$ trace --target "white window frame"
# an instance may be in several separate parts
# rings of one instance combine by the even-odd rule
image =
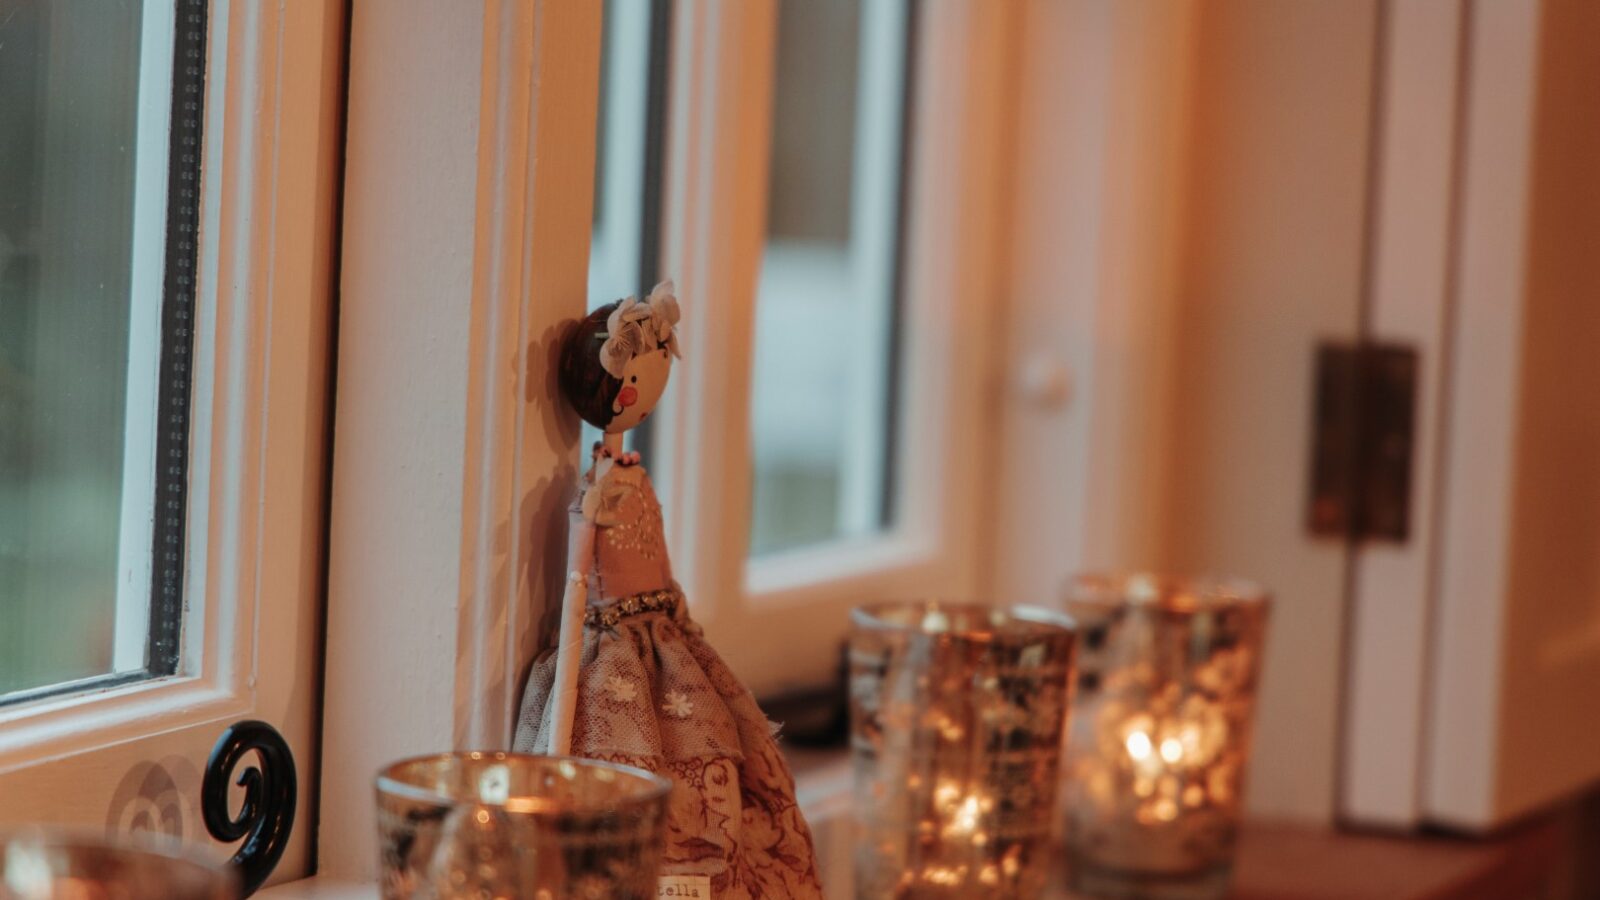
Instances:
[[[601,30],[600,4],[531,0],[388,0],[363,4],[351,21],[339,351],[331,510],[318,879],[279,896],[339,896],[338,882],[371,885],[377,866],[371,783],[381,765],[405,756],[446,750],[508,747],[525,672],[564,580],[566,507],[576,489],[579,423],[555,389],[553,369],[560,324],[583,314],[588,276]]]
[[[420,0],[363,5],[352,28],[329,585],[318,878],[277,892],[279,898],[362,896],[376,872],[370,780],[380,765],[409,754],[508,745],[523,678],[562,585],[566,512],[581,466],[577,422],[555,389],[552,365],[560,324],[582,314],[587,298],[601,27],[599,5],[538,0],[477,0],[445,7]],[[912,228],[908,373],[926,386],[911,393],[904,482],[913,485],[895,531],[870,546],[832,547],[819,559],[780,558],[746,590],[749,395],[747,380],[718,374],[749,371],[751,313],[762,249],[775,3],[681,0],[675,6],[671,130],[666,265],[686,301],[684,361],[669,392],[671,428],[660,432],[650,465],[668,484],[699,486],[667,501],[677,572],[713,629],[759,615],[769,651],[790,623],[838,614],[814,651],[842,635],[845,609],[877,595],[970,595],[978,584],[986,507],[982,471],[993,449],[985,410],[990,372],[1004,184],[1011,46],[1018,20],[1009,3],[927,3],[921,23],[918,155]],[[742,635],[719,646],[730,659],[750,660],[762,651]],[[792,667],[810,681],[832,669],[826,650]]]
[[[551,599],[560,596],[566,514],[580,468],[577,421],[556,392],[551,368],[559,324],[580,315],[586,303],[601,24],[598,5],[532,0],[484,0],[448,8],[413,0],[365,6],[353,21],[330,558],[319,883],[365,882],[376,872],[369,780],[381,764],[409,754],[508,744],[526,667],[537,648]],[[676,6],[673,105],[699,127],[674,129],[669,157],[672,235],[731,235],[731,240],[672,240],[666,255],[685,299],[688,354],[671,391],[678,429],[665,433],[651,465],[679,484],[722,485],[668,501],[673,529],[738,536],[730,553],[703,539],[674,556],[693,596],[711,596],[714,583],[743,588],[747,485],[727,472],[746,472],[747,384],[713,373],[748,370],[750,307],[764,232],[764,193],[738,190],[765,181],[769,81],[747,76],[770,71],[776,4],[682,1]],[[942,262],[911,279],[921,309],[908,355],[930,383],[908,420],[928,423],[906,479],[944,485],[914,498],[901,521],[937,527],[896,535],[868,557],[835,559],[835,580],[786,586],[829,595],[840,614],[875,583],[916,594],[974,583],[981,486],[951,473],[984,458],[981,380],[956,375],[985,366],[987,305],[994,292],[996,193],[983,180],[1000,149],[1009,16],[1000,4],[942,4],[924,18],[925,71],[936,74],[918,102],[957,111],[924,118],[935,148],[919,160],[919,185],[958,185],[913,231],[914,254]],[[809,615],[795,596],[751,611],[790,617]],[[706,606],[713,624],[729,622],[735,607]],[[832,667],[825,653],[810,661],[813,673]],[[697,159],[693,191],[683,161]],[[715,152],[692,157],[689,140]],[[950,396],[968,416],[948,415]]]
[[[167,804],[168,826],[188,840],[208,840],[199,811],[199,781],[209,751],[225,725],[243,717],[262,718],[278,727],[300,760],[302,810],[315,783],[314,724],[321,569],[327,376],[343,7],[332,0],[280,5],[214,0],[210,7],[192,397],[185,624],[180,672],[173,676],[0,708],[0,820],[125,827],[130,809],[142,803]],[[280,866],[280,881],[306,870],[309,829],[301,824]],[[156,771],[170,778],[171,793],[149,797],[140,782]],[[165,141],[149,141],[139,148],[159,146],[165,167]],[[170,15],[170,2],[151,7]]]
[[[160,370],[161,309],[163,296],[168,185],[168,138],[171,122],[175,6],[172,0],[154,0],[143,5],[135,148],[135,171],[126,403],[127,410],[157,410]],[[126,421],[112,672],[135,671],[144,665],[150,627],[156,480],[156,422],[154,414],[144,420],[130,416]]]
[[[676,573],[719,651],[758,695],[825,684],[834,676],[849,609],[865,601],[894,597],[969,597],[977,595],[983,531],[983,473],[993,458],[992,425],[985,402],[991,379],[996,304],[1002,303],[999,260],[1004,167],[1016,18],[1012,5],[977,2],[923,3],[918,21],[912,180],[910,187],[902,345],[902,394],[895,522],[880,534],[747,560],[751,459],[750,378],[754,338],[754,312],[764,247],[776,13],[774,3],[723,4],[686,0],[676,4],[669,131],[665,273],[674,276],[685,305],[684,358],[668,393],[650,466],[664,473],[667,531]]]

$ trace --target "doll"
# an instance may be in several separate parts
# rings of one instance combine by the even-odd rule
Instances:
[[[537,659],[526,686],[514,743],[515,751],[574,755],[637,766],[673,779],[661,884],[679,890],[675,895],[737,900],[748,898],[820,898],[811,835],[796,803],[793,776],[776,746],[776,729],[689,618],[682,591],[672,577],[658,501],[637,453],[623,453],[622,436],[648,418],[664,391],[678,347],[674,327],[680,311],[670,282],[663,282],[643,302],[631,298],[599,308],[567,332],[559,359],[559,387],[581,416],[604,433],[570,509],[569,570],[559,648]]]

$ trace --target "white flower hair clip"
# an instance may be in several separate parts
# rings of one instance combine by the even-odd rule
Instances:
[[[667,280],[656,285],[644,301],[631,297],[622,300],[608,318],[606,338],[600,349],[601,366],[615,378],[621,379],[627,362],[640,354],[664,347],[675,357],[681,357],[674,328],[681,315],[672,280]]]

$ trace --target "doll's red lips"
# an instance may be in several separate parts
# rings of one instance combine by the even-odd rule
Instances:
[[[638,398],[637,390],[632,386],[622,388],[618,395],[618,402],[625,408],[633,405],[637,402]]]

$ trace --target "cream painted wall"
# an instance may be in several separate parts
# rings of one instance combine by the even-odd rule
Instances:
[[[1230,572],[1264,581],[1277,595],[1265,666],[1249,800],[1256,815],[1328,822],[1337,818],[1345,638],[1353,563],[1342,541],[1313,540],[1305,530],[1314,349],[1321,339],[1354,338],[1360,328],[1378,3],[1356,2],[1034,0],[1022,4],[1015,197],[1011,206],[1004,380],[993,388],[1001,449],[987,580],[1006,601],[1051,602],[1073,570],[1131,566]],[[1470,829],[1488,829],[1600,778],[1600,757],[1589,734],[1600,703],[1600,406],[1585,401],[1600,382],[1600,176],[1600,115],[1592,101],[1600,85],[1600,8],[1585,0],[1469,5],[1458,256],[1451,258],[1454,310],[1425,352],[1447,371],[1442,422],[1424,415],[1444,450],[1419,453],[1418,466],[1441,468],[1440,542],[1421,579],[1361,596],[1428,604],[1416,629],[1380,632],[1383,653],[1412,653],[1424,659],[1423,685],[1366,721],[1421,721],[1416,776],[1387,782],[1421,794],[1396,804],[1403,815]],[[1439,252],[1416,248],[1447,243],[1445,215],[1380,238],[1379,250],[1438,283]],[[1376,270],[1372,331],[1394,336],[1393,309],[1442,310],[1447,289],[1395,291],[1392,270]],[[1385,158],[1447,160],[1449,149],[1396,127],[1385,134]],[[1389,69],[1417,87],[1414,54]],[[1416,514],[1432,516],[1426,486]],[[1371,770],[1351,773],[1370,793]]]
[[[1017,134],[1019,185],[1013,208],[1006,382],[996,392],[1002,446],[991,582],[1007,600],[1052,601],[1071,571],[1112,566],[1222,571],[1259,579],[1277,592],[1248,798],[1260,815],[1327,821],[1333,818],[1346,555],[1340,543],[1311,540],[1303,528],[1314,345],[1322,337],[1350,337],[1357,331],[1375,3],[1225,0],[1197,3],[1038,0],[1024,4]],[[1056,375],[1066,391],[1047,390]]]
[[[1309,537],[1305,522],[1314,350],[1319,339],[1354,337],[1358,326],[1375,12],[1374,2],[1315,3],[1233,0],[1203,5],[1197,28],[1185,259],[1179,284],[1175,385],[1165,473],[1170,486],[1159,563],[1175,570],[1227,572],[1260,580],[1275,596],[1262,682],[1249,800],[1257,813],[1329,820],[1334,805],[1346,560],[1343,543]]]
[[[1600,138],[1600,54],[1600,6],[1588,0],[1550,0],[1543,5],[1533,128],[1514,474],[1504,629],[1495,804],[1499,819],[1517,815],[1600,777],[1600,754],[1594,743],[1594,723],[1600,720],[1600,532],[1600,374]]]

